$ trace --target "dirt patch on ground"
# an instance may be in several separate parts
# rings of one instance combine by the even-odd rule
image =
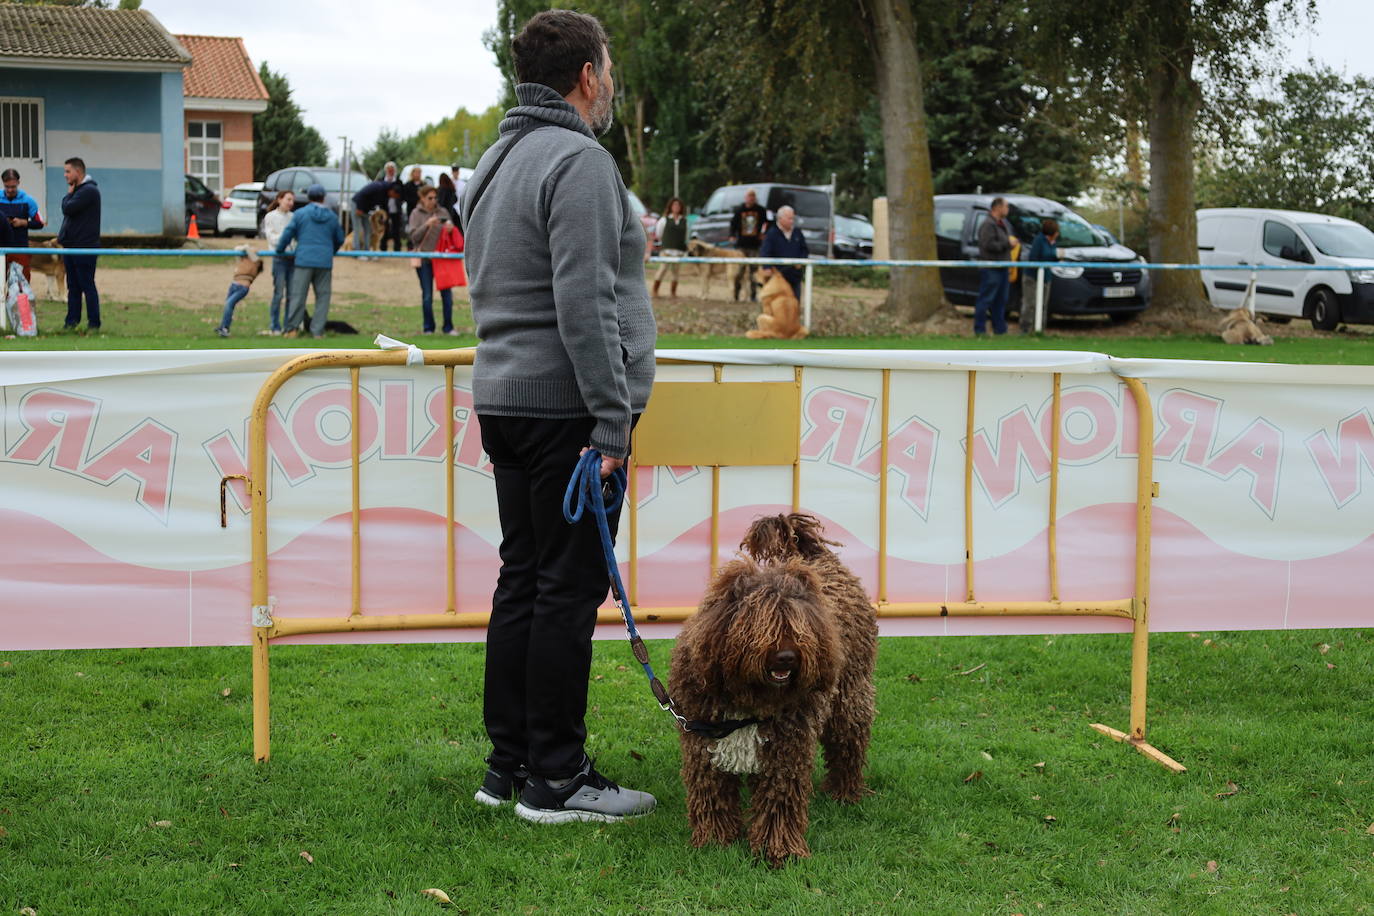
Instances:
[[[856,287],[819,287],[813,297],[811,336],[818,338],[849,336],[878,337],[911,335],[972,336],[972,308],[945,304],[927,320],[912,324],[882,309],[887,290]],[[114,268],[106,257],[98,278],[102,297],[117,302],[158,304],[195,309],[222,303],[233,271],[229,259],[192,260],[187,266]],[[419,288],[415,273],[407,259],[381,259],[364,262],[347,257],[335,260],[332,295],[341,306],[368,306],[384,312],[412,307],[418,325]],[[653,300],[660,333],[740,337],[755,324],[758,304],[724,298],[698,299],[698,281],[684,269],[678,297],[661,296]],[[1110,339],[1183,335],[1214,335],[1221,316],[1196,308],[1153,307],[1137,319],[1119,324],[1098,316],[1052,319],[1046,328],[1050,333]],[[1314,331],[1306,321],[1296,320],[1285,324],[1265,320],[1262,328],[1273,337],[1326,337],[1327,333]],[[466,287],[455,291],[455,321],[460,330],[471,330]],[[270,272],[255,281],[247,302],[266,304],[273,290]],[[235,241],[207,238],[204,247],[232,248]],[[1346,333],[1367,337],[1366,328],[1346,329]],[[714,291],[719,298],[726,288],[718,281]]]

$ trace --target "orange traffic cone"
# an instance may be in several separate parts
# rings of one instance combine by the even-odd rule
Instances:
[[[197,223],[196,215],[193,212],[190,216],[190,221],[187,233],[187,239],[200,239],[200,235]]]

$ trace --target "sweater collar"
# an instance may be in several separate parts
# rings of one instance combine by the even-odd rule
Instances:
[[[580,132],[591,138],[596,139],[590,128],[575,109],[552,88],[539,83],[522,83],[515,87],[517,106],[509,110],[499,126],[500,134],[512,133],[520,130],[534,122],[544,122]]]

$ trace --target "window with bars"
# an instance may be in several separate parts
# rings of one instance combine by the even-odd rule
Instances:
[[[36,159],[41,158],[39,130],[39,103],[27,101],[7,101],[0,101],[0,159]]]
[[[197,178],[218,195],[223,193],[223,157],[222,122],[214,121],[189,121],[187,125],[187,172]]]

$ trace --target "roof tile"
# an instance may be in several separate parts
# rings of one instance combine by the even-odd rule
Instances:
[[[187,65],[191,57],[148,11],[0,3],[0,57],[48,58],[62,60],[138,62]]]
[[[184,95],[188,98],[267,100],[268,94],[240,38],[232,37],[189,35],[174,36],[192,55],[192,63],[184,77]]]

